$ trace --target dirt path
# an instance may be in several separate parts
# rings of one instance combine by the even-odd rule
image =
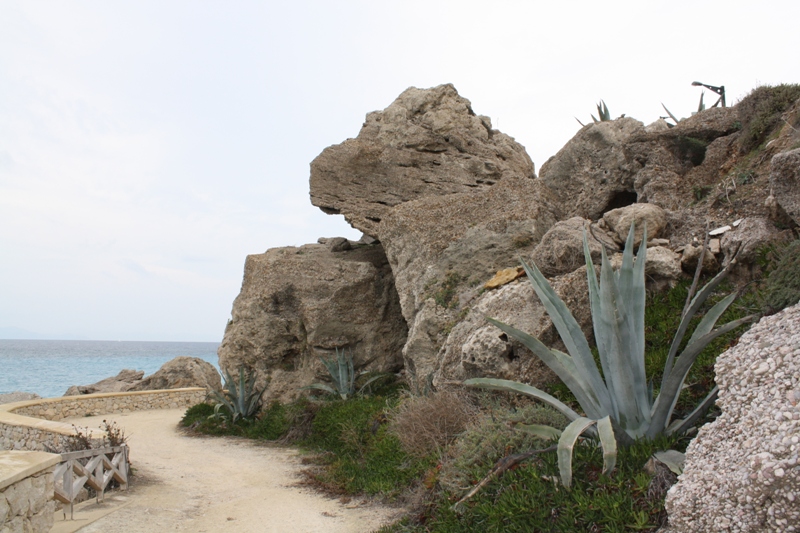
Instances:
[[[249,441],[230,438],[187,437],[176,429],[184,410],[161,410],[83,418],[66,421],[84,427],[99,427],[103,419],[115,420],[130,436],[131,460],[136,475],[125,505],[83,528],[81,532],[126,533],[166,531],[201,532],[235,531],[239,533],[255,532],[340,533],[370,532],[391,521],[397,510],[353,502],[346,505],[304,488],[294,487],[300,466],[296,451],[260,446]]]

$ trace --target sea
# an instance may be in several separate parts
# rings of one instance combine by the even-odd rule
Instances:
[[[178,356],[188,356],[203,359],[218,368],[217,349],[220,343],[206,342],[96,341],[68,340],[10,340],[0,339],[0,394],[18,391],[35,393],[43,397],[62,396],[71,385],[87,385],[118,374],[123,369],[143,370],[147,376],[158,370],[164,363]]]

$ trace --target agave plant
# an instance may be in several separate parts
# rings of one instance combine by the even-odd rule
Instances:
[[[261,404],[261,397],[266,387],[258,389],[255,385],[256,377],[254,373],[246,373],[244,367],[240,367],[238,383],[227,370],[223,374],[224,382],[223,391],[211,391],[212,397],[217,400],[213,418],[228,418],[232,424],[239,420],[253,418],[259,411]],[[227,411],[227,414],[223,414],[223,410]]]
[[[599,118],[600,119],[596,118],[593,114],[590,115],[594,123],[603,122],[612,120],[609,109],[602,99],[596,106]],[[576,121],[582,126],[586,126],[581,121],[576,118]]]
[[[358,377],[354,369],[352,351],[346,352],[343,348],[340,352],[336,347],[336,358],[332,357],[328,359],[320,356],[320,359],[328,371],[334,386],[322,383],[316,383],[302,388],[305,389],[317,389],[335,395],[339,395],[342,400],[346,400],[351,397],[357,394],[361,394],[366,388],[374,382],[387,376],[387,374],[378,374],[370,377],[356,390],[356,378]]]
[[[714,339],[755,318],[749,316],[713,329],[717,321],[737,295],[729,295],[711,308],[699,323],[685,347],[678,353],[690,321],[733,266],[728,266],[702,288],[686,307],[669,351],[658,396],[654,396],[652,384],[645,374],[645,342],[644,335],[646,227],[634,261],[634,228],[632,224],[625,246],[620,270],[614,272],[603,250],[599,283],[584,234],[584,245],[593,325],[602,372],[598,368],[588,342],[576,320],[535,265],[523,264],[529,279],[551,318],[569,354],[547,347],[537,339],[504,323],[488,318],[489,322],[523,343],[558,375],[573,393],[586,416],[581,415],[559,400],[535,387],[513,381],[483,378],[465,380],[465,385],[522,393],[548,403],[572,421],[562,433],[552,428],[532,427],[526,428],[542,435],[559,436],[559,466],[563,484],[570,486],[572,448],[580,435],[598,437],[604,450],[605,471],[610,472],[615,464],[617,444],[627,446],[637,439],[654,439],[658,436],[684,432],[691,427],[716,398],[717,387],[683,420],[672,420],[675,406],[687,375],[698,355]]]

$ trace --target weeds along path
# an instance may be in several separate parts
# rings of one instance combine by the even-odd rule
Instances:
[[[83,533],[128,533],[165,531],[204,532],[235,531],[239,533],[256,532],[307,533],[350,533],[372,531],[387,523],[397,514],[397,510],[373,505],[358,505],[354,500],[346,505],[305,488],[296,487],[301,464],[295,450],[262,446],[251,441],[226,437],[215,438],[186,436],[176,428],[184,410],[160,410],[81,418],[64,421],[82,427],[99,427],[104,419],[113,420],[130,436],[131,460],[135,473],[125,506],[81,529]]]

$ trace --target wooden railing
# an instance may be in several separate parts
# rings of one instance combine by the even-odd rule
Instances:
[[[118,446],[71,452],[61,454],[62,461],[56,468],[54,472],[55,490],[55,499],[65,504],[69,504],[70,510],[70,519],[73,519],[73,504],[81,489],[86,486],[96,491],[98,502],[102,500],[106,488],[112,479],[118,482],[122,490],[127,490],[129,466],[127,445]]]

